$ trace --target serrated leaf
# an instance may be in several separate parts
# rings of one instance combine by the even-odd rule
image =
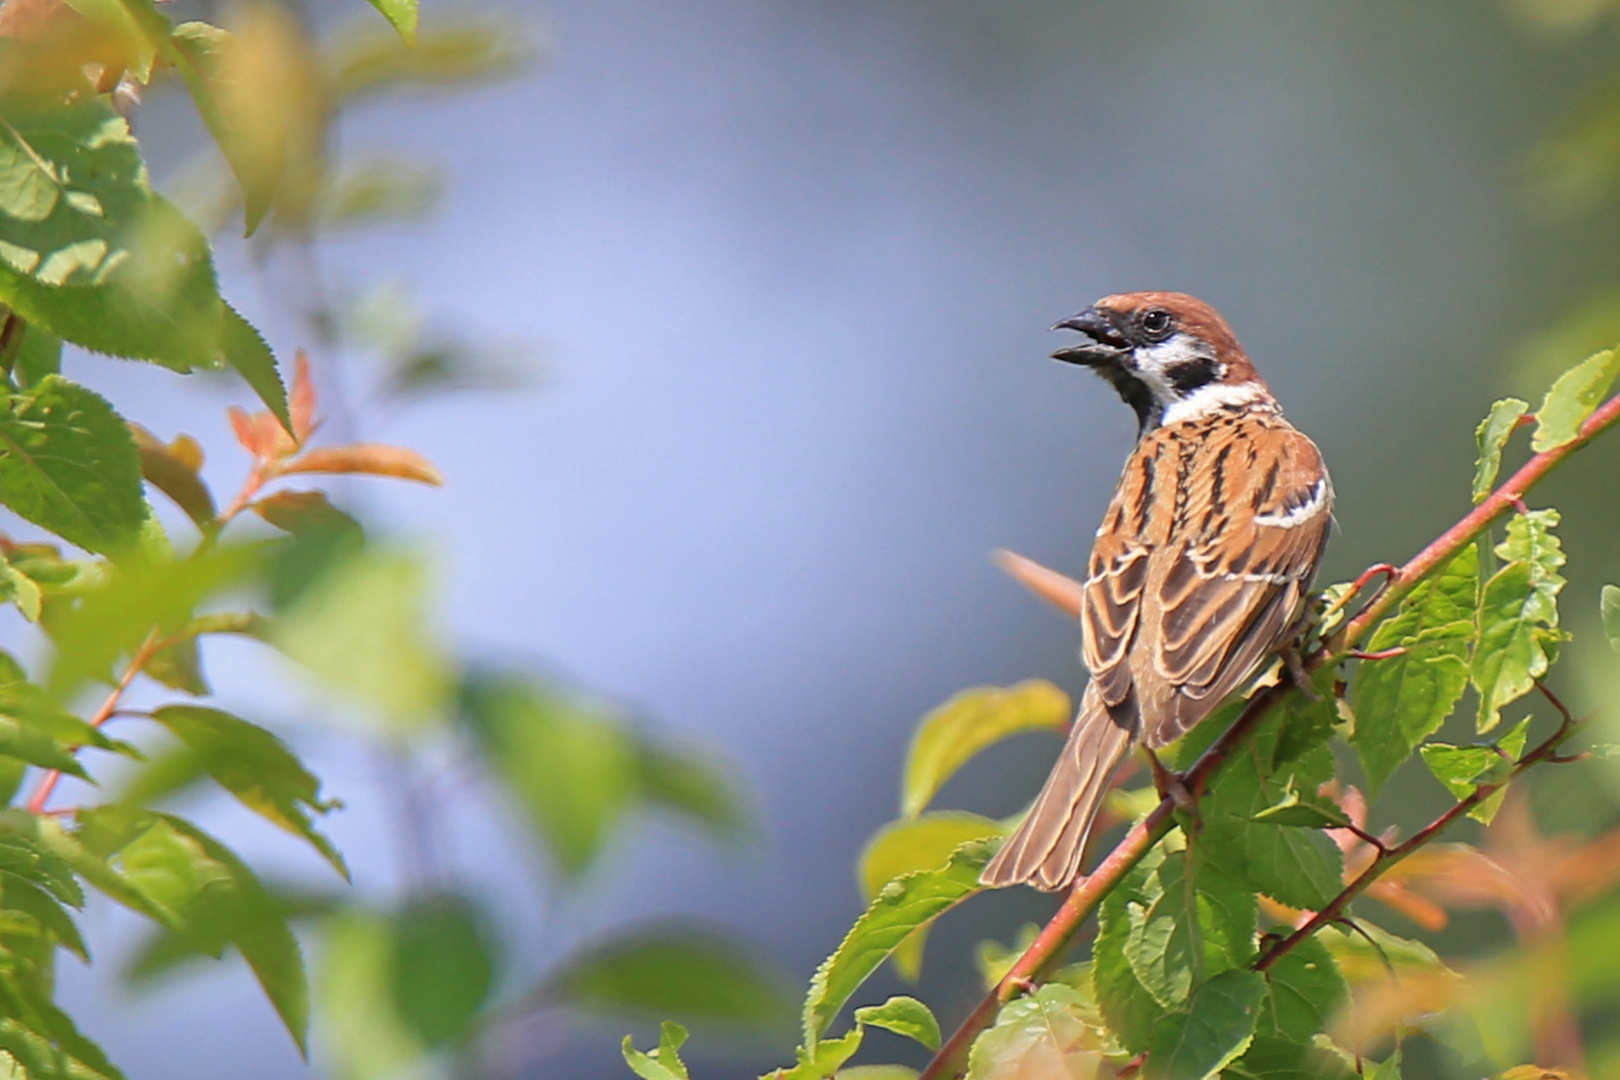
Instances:
[[[495,943],[486,915],[468,898],[446,892],[412,896],[392,920],[393,953],[392,960],[393,1005],[401,1021],[424,1045],[432,1048],[462,1046],[474,1034],[476,1018],[493,988],[496,971]]]
[[[415,45],[418,21],[418,0],[370,0],[372,6],[380,12],[395,29],[407,46]]]
[[[1409,757],[1414,747],[1443,724],[1466,688],[1468,679],[1468,647],[1476,631],[1475,614],[1479,551],[1470,544],[1445,564],[1434,576],[1416,586],[1403,601],[1398,613],[1377,626],[1367,646],[1370,652],[1402,647],[1406,654],[1359,664],[1351,682],[1351,699],[1357,723],[1351,739],[1360,757],[1374,796],[1391,774]]]
[[[300,1051],[307,1055],[308,987],[299,943],[288,926],[285,907],[265,890],[255,874],[228,848],[184,819],[164,814],[142,813],[122,816],[134,835],[118,852],[126,876],[141,890],[177,914],[176,928],[151,941],[133,961],[130,973],[133,979],[148,978],[193,955],[218,956],[225,945],[234,945],[245,960]]]
[[[1349,996],[1348,986],[1332,955],[1325,946],[1314,938],[1308,938],[1280,958],[1268,971],[1269,993],[1262,1010],[1260,1030],[1301,1045],[1309,1045],[1313,1037],[1323,1031]]]
[[[257,329],[227,304],[224,311],[221,340],[221,350],[224,361],[239,374],[286,431],[292,431],[287,392],[273,353]]]
[[[1548,509],[1515,515],[1508,523],[1506,539],[1495,550],[1506,563],[1483,587],[1478,614],[1478,640],[1469,677],[1480,696],[1477,730],[1489,731],[1499,723],[1501,708],[1531,691],[1537,678],[1546,673],[1559,641],[1557,597],[1566,580],[1558,573],[1566,559],[1552,530],[1560,521],[1557,510]]]
[[[961,844],[976,839],[1005,836],[1007,829],[1000,822],[965,812],[931,812],[912,819],[900,819],[885,826],[869,840],[858,861],[857,874],[863,901],[869,903],[889,881],[909,873],[943,867]],[[915,931],[894,950],[893,958],[896,969],[905,980],[914,982],[920,972],[927,929],[926,923]]]
[[[0,188],[28,194],[0,216],[0,302],[49,333],[101,353],[154,361],[180,371],[213,364],[219,353],[223,311],[207,241],[178,211],[151,190],[138,149],[127,124],[103,98],[85,94],[70,105],[12,96],[3,103],[7,124],[0,131]]]
[[[672,924],[640,928],[589,948],[562,962],[548,977],[540,996],[587,1012],[617,1015],[674,1017],[688,1024],[709,1023],[774,1031],[791,1021],[793,1010],[779,974],[752,951],[711,930]]]
[[[1155,1022],[1143,1075],[1150,1080],[1204,1080],[1213,1076],[1245,1051],[1253,1036],[1267,988],[1265,977],[1253,971],[1224,971],[1194,991],[1187,1011],[1166,1014]]]
[[[1123,952],[1141,986],[1164,1008],[1183,1008],[1194,986],[1220,971],[1245,964],[1251,957],[1256,915],[1254,897],[1204,860],[1192,859],[1184,852],[1166,854],[1143,879],[1139,892],[1127,902],[1126,913],[1129,925]]]
[[[1041,680],[1030,680],[1008,688],[981,687],[962,692],[925,716],[919,725],[909,748],[902,785],[901,815],[912,818],[925,809],[937,791],[964,764],[982,750],[1004,738],[1023,731],[1041,729],[1061,731],[1072,717],[1070,697],[1051,683]]]
[[[1149,886],[1163,853],[1156,848],[1122,878],[1121,883],[1105,897],[1099,911],[1099,930],[1094,944],[1092,978],[1095,995],[1108,1028],[1120,1044],[1135,1055],[1147,1051],[1154,1021],[1164,1010],[1139,980],[1124,951],[1132,930],[1131,907],[1147,907],[1156,899],[1157,886]]]
[[[1003,1006],[993,1027],[981,1034],[971,1048],[967,1080],[1035,1080],[1039,1078],[1070,1080],[1090,1080],[1102,1074],[1104,1039],[1096,1024],[1096,1013],[1073,987],[1049,982],[1030,995],[1020,997]]]
[[[36,920],[44,933],[88,964],[91,958],[76,923],[60,901],[25,879],[7,873],[3,885],[3,907],[8,910],[22,912]]]
[[[271,732],[221,710],[199,706],[173,705],[157,709],[150,715],[183,742],[196,756],[196,763],[245,806],[281,828],[308,841],[345,880],[349,873],[342,857],[328,839],[314,826],[311,814],[326,814],[334,804],[320,798],[320,782],[287,746]]]
[[[977,840],[961,845],[944,868],[911,874],[890,882],[879,893],[836,950],[815,972],[804,1006],[803,1021],[806,1045],[812,1049],[848,999],[910,933],[980,889],[978,877],[997,845],[995,841]]]
[[[1509,776],[1527,741],[1530,719],[1526,718],[1492,745],[1462,747],[1436,743],[1427,744],[1421,748],[1423,760],[1435,777],[1443,783],[1455,798],[1460,800],[1473,794],[1479,784],[1499,783]],[[1493,819],[1505,796],[1505,790],[1497,792],[1471,809],[1469,815],[1487,824]]]
[[[941,1032],[938,1022],[926,1005],[912,997],[897,995],[889,998],[883,1005],[863,1007],[854,1011],[857,1023],[878,1027],[915,1040],[930,1050],[938,1051],[941,1044]]]
[[[1473,501],[1478,504],[1488,495],[1494,486],[1500,468],[1503,449],[1529,407],[1528,403],[1514,398],[1507,398],[1495,402],[1476,430],[1476,442],[1479,452],[1472,489]]]
[[[1280,799],[1249,819],[1256,823],[1292,827],[1323,829],[1330,828],[1341,828],[1352,824],[1347,815],[1339,808],[1326,800],[1302,797],[1291,784]]]
[[[1577,437],[1582,424],[1602,401],[1620,368],[1620,351],[1609,349],[1594,354],[1568,370],[1553,383],[1537,413],[1537,428],[1532,438],[1532,449],[1539,453],[1564,445]]]
[[[125,422],[100,395],[57,375],[50,375],[28,389],[8,395],[0,409],[0,501],[22,517],[87,550],[102,554],[119,552],[136,543],[147,516],[136,446]]]
[[[822,1080],[841,1075],[843,1066],[859,1048],[864,1038],[864,1028],[858,1026],[845,1035],[834,1039],[821,1040],[810,1048],[800,1046],[797,1050],[797,1065],[788,1069],[779,1069],[765,1075],[761,1080]]]
[[[649,1054],[635,1050],[630,1036],[625,1036],[622,1046],[622,1052],[628,1066],[643,1080],[691,1080],[686,1067],[679,1057],[679,1049],[687,1039],[687,1030],[677,1023],[666,1021],[661,1025],[659,1046]]]

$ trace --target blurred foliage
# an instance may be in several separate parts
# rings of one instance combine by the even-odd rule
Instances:
[[[306,354],[298,352],[289,387],[266,340],[220,296],[209,237],[237,216],[262,256],[289,245],[313,261],[322,234],[430,213],[444,185],[429,165],[380,158],[349,165],[334,151],[331,130],[345,109],[386,95],[439,90],[510,76],[532,59],[531,37],[519,27],[481,16],[419,26],[416,0],[371,0],[381,16],[319,42],[298,10],[265,0],[223,5],[221,23],[173,22],[152,0],[6,0],[0,21],[0,503],[36,533],[0,536],[0,602],[15,606],[41,643],[33,670],[0,652],[0,1072],[13,1077],[119,1078],[118,1069],[55,1003],[55,949],[90,960],[78,914],[93,892],[140,913],[152,927],[123,969],[134,986],[228,952],[244,960],[302,1054],[314,1019],[326,1070],[340,1078],[442,1075],[467,1066],[492,1028],[538,1009],[635,1016],[669,1014],[730,1030],[777,1029],[791,1014],[777,974],[753,952],[711,929],[674,924],[629,928],[579,945],[551,972],[526,971],[511,959],[517,934],[441,856],[452,844],[419,765],[461,757],[508,797],[560,886],[577,886],[639,813],[670,814],[727,843],[749,835],[746,803],[723,765],[557,680],[515,670],[467,670],[434,627],[432,571],[418,544],[375,536],[310,481],[357,475],[442,485],[438,469],[412,449],[353,438],[322,439],[322,408]],[[341,730],[388,763],[411,856],[399,893],[381,901],[348,891],[349,863],[320,824],[341,806],[278,733],[212,703],[208,642],[225,634],[273,647],[300,669]],[[511,356],[436,331],[401,288],[386,282],[348,296],[303,299],[312,350],[371,355],[382,398],[525,382]],[[231,428],[251,462],[238,490],[223,498],[203,476],[204,448],[189,435],[159,436],[61,372],[64,344],[175,370],[231,369],[264,408],[229,410]],[[212,788],[312,849],[340,880],[320,894],[266,879],[194,819],[164,809],[178,795]],[[150,86],[167,80],[185,89],[214,144],[180,175],[178,206],[155,191],[128,118]],[[896,1006],[869,1021],[938,1040],[916,1009]],[[125,760],[113,792],[83,784],[58,799],[60,777],[89,781]],[[170,700],[136,710],[126,696],[142,680]],[[320,941],[318,975],[309,979],[299,929]]]
[[[1620,954],[1616,954],[1620,829],[1610,820],[1594,835],[1544,833],[1526,793],[1531,769],[1566,787],[1588,783],[1614,747],[1567,748],[1584,726],[1548,684],[1566,641],[1558,603],[1567,583],[1558,509],[1527,507],[1521,479],[1496,487],[1521,429],[1544,465],[1616,420],[1619,324],[1606,309],[1557,340],[1597,347],[1586,356],[1541,355],[1551,383],[1534,412],[1523,399],[1498,400],[1478,427],[1470,499],[1510,512],[1479,536],[1456,530],[1435,542],[1436,557],[1370,628],[1359,654],[1332,643],[1362,582],[1323,589],[1314,637],[1332,658],[1237,743],[1218,743],[1247,702],[1229,701],[1164,754],[1177,769],[1214,759],[1224,765],[1182,802],[1149,784],[1113,796],[1108,812],[1133,822],[1143,847],[1116,849],[1044,929],[1026,925],[1013,948],[988,939],[976,951],[989,995],[941,1051],[929,1007],[909,996],[861,1007],[860,991],[887,959],[903,981],[917,982],[931,925],[981,892],[978,873],[1013,824],[931,807],[954,773],[989,746],[1026,730],[1065,728],[1070,699],[1045,682],[966,690],[920,720],[901,774],[899,818],[878,830],[859,857],[857,880],[869,907],[810,980],[796,1060],[763,1080],[850,1080],[872,1069],[917,1076],[905,1066],[852,1065],[878,1015],[897,1017],[936,1055],[922,1077],[997,1080],[1037,1077],[1268,1080],[1432,1075],[1407,1052],[1415,1043],[1443,1047],[1462,1077],[1619,1077]],[[1369,801],[1407,762],[1420,761],[1447,798],[1440,813],[1407,827],[1370,832]],[[1461,912],[1492,911],[1507,929],[1457,959],[1380,924],[1440,935]],[[1038,595],[1073,614],[1081,585],[1006,552],[998,561]],[[671,1024],[655,1051],[623,1047],[631,1070],[650,1080],[687,1076],[678,1054],[686,1032]],[[1097,931],[1085,958],[1058,967],[1072,923],[1063,914],[1100,881]],[[1615,652],[1620,652],[1620,585],[1589,599]],[[1485,826],[1478,842],[1440,836],[1471,818]],[[1464,724],[1477,741],[1438,741]],[[1287,678],[1274,667],[1250,692]],[[1609,4],[1584,6],[1594,20]]]

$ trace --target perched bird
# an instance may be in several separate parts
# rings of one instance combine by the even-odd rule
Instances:
[[[1091,677],[1065,747],[1026,819],[983,871],[982,882],[993,887],[1025,883],[1048,891],[1068,887],[1080,874],[1084,843],[1113,774],[1133,745],[1160,748],[1178,738],[1242,686],[1280,645],[1299,613],[1330,532],[1332,485],[1315,444],[1289,424],[1223,318],[1205,302],[1180,293],[1147,292],[1109,296],[1054,327],[1079,331],[1090,340],[1052,354],[1057,359],[1088,366],[1109,381],[1139,417],[1140,432],[1093,545],[1082,604],[1082,656]]]

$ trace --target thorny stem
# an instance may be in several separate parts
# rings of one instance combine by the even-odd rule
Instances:
[[[1149,815],[1133,827],[1090,876],[1078,880],[1060,908],[1002,980],[979,1003],[939,1051],[917,1080],[954,1080],[965,1072],[969,1049],[979,1033],[991,1025],[1000,1006],[1018,994],[1020,984],[1045,972],[1098,904],[1174,825],[1173,802],[1165,797]],[[1483,501],[1400,568],[1374,567],[1357,585],[1382,572],[1387,579],[1366,605],[1303,662],[1308,671],[1342,660],[1422,580],[1483,533],[1501,515],[1523,504],[1524,495],[1566,458],[1620,419],[1620,395],[1615,395],[1591,414],[1573,441],[1536,454]],[[1382,851],[1373,864],[1327,909],[1274,947],[1262,960],[1267,966],[1327,922],[1340,916],[1344,907],[1389,867],[1435,837],[1439,832],[1502,786],[1503,782],[1481,788],[1404,843]],[[1273,707],[1285,700],[1295,689],[1288,679],[1255,692],[1238,718],[1198,760],[1185,776],[1185,786],[1198,794],[1219,774],[1234,750],[1250,736]],[[1574,727],[1567,717],[1561,729],[1516,766],[1513,776],[1532,763],[1551,759]]]
[[[135,678],[164,643],[158,631],[155,627],[135,652],[113,689],[89,721],[90,726],[98,728],[114,715],[123,696]],[[27,811],[36,814],[44,813],[46,804],[62,775],[61,770],[51,769],[43,775],[27,803]]]

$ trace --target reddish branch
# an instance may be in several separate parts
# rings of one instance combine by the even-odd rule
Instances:
[[[918,1080],[953,1080],[965,1072],[969,1050],[979,1034],[993,1023],[999,1008],[1052,965],[1088,915],[1174,825],[1174,805],[1167,797],[1142,821],[1133,827],[1090,876],[1078,881],[1061,907],[1021,957],[946,1042]],[[1620,394],[1590,415],[1573,441],[1535,455],[1469,513],[1399,569],[1376,568],[1388,574],[1385,586],[1303,663],[1308,670],[1343,661],[1413,587],[1482,534],[1501,514],[1523,506],[1524,495],[1566,458],[1620,419]],[[1409,840],[1381,852],[1370,867],[1307,924],[1272,947],[1256,965],[1262,970],[1325,924],[1341,916],[1345,906],[1394,865],[1427,842],[1530,765],[1557,758],[1557,750],[1574,728],[1567,715],[1558,732],[1520,761],[1505,781],[1484,785]],[[1195,792],[1203,791],[1273,708],[1295,691],[1291,682],[1282,682],[1259,690],[1230,728],[1202,755],[1185,777],[1186,787]]]
[[[113,716],[130,685],[156,652],[165,644],[155,627],[136,651],[111,692],[88,722],[93,727],[99,728]],[[39,814],[45,812],[46,804],[62,776],[61,770],[51,769],[43,775],[25,807],[30,813]]]

